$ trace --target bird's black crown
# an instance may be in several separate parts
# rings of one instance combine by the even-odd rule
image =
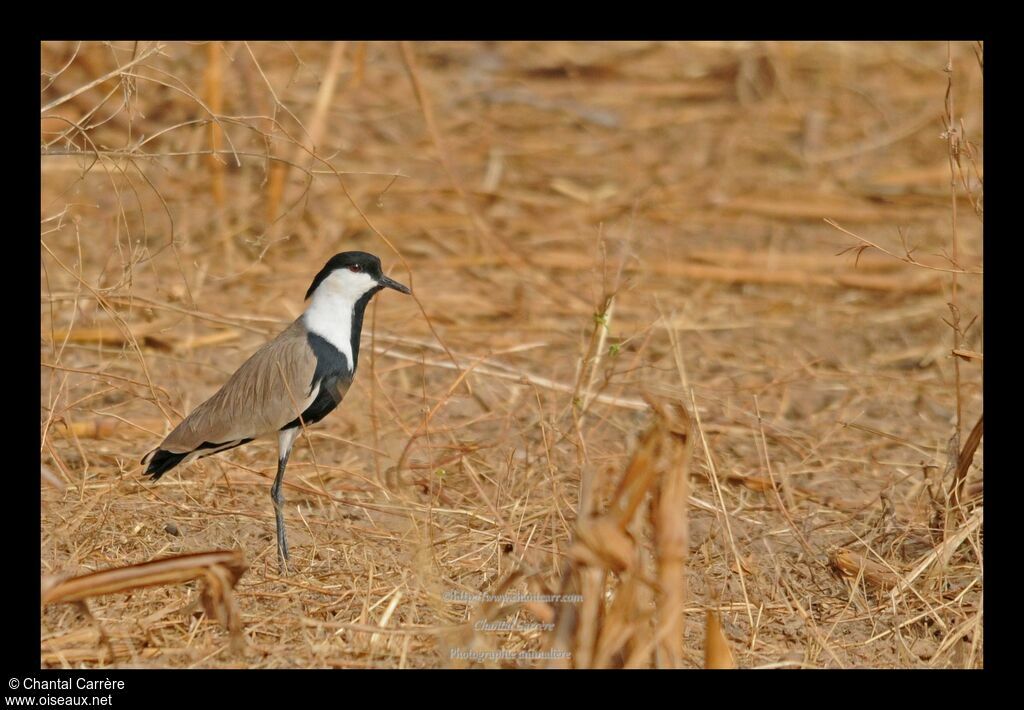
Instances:
[[[376,281],[380,281],[382,276],[381,261],[377,256],[366,252],[356,251],[350,251],[337,254],[330,259],[315,277],[304,298],[308,300],[324,279],[337,269],[348,269],[354,267],[368,275]]]

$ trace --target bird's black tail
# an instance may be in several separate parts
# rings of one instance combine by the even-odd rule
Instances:
[[[159,448],[152,451],[144,457],[141,463],[147,466],[144,474],[152,476],[153,480],[157,480],[165,473],[173,468],[181,462],[190,452],[180,453],[174,453]]]
[[[153,480],[158,480],[162,475],[176,466],[192,454],[198,454],[198,458],[200,458],[222,452],[250,442],[254,438],[245,438],[243,439],[219,443],[205,442],[191,451],[176,453],[159,448],[153,450],[142,459],[141,464],[147,467],[144,474],[152,476]]]

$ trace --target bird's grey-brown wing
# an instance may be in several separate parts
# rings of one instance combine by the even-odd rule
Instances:
[[[275,432],[302,413],[315,398],[316,392],[311,389],[316,368],[316,357],[308,342],[305,328],[297,321],[276,338],[259,349],[238,369],[218,392],[197,407],[171,432],[159,448],[172,453],[186,453],[207,445],[248,440]]]

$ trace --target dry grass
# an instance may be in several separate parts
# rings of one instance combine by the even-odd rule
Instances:
[[[346,43],[51,43],[42,51],[41,574],[71,576],[200,551],[241,549],[250,567],[234,589],[246,646],[235,651],[229,631],[202,612],[196,581],[90,598],[91,623],[73,604],[41,609],[41,665],[56,667],[323,667],[544,666],[561,610],[538,600],[478,596],[557,593],[574,573],[602,575],[576,607],[572,664],[655,665],[770,667],[981,667],[983,663],[982,49],[971,43]],[[275,467],[274,443],[255,443],[174,471],[155,485],[140,477],[139,458],[254,350],[300,313],[307,283],[328,257],[347,248],[376,252],[416,298],[380,295],[368,312],[359,374],[342,407],[305,436],[293,452],[285,489],[294,574],[277,575],[270,487]],[[647,400],[683,405],[693,418],[688,530],[658,506],[655,487],[619,487],[656,421]],[[656,556],[681,537],[689,539],[685,581]],[[581,520],[616,520],[597,537],[573,536]],[[632,567],[614,563],[617,539]]]

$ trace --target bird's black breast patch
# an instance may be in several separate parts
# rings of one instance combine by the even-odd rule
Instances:
[[[345,355],[329,341],[317,334],[310,332],[306,337],[316,359],[315,370],[310,384],[309,393],[313,391],[317,383],[328,377],[348,375],[350,379],[353,369]]]
[[[316,358],[316,365],[309,387],[310,394],[320,385],[317,396],[301,415],[301,421],[298,417],[281,427],[281,431],[300,426],[302,421],[308,425],[319,421],[336,408],[341,401],[351,382],[354,372],[345,355],[326,339],[314,333],[309,333],[307,337],[310,346]]]

